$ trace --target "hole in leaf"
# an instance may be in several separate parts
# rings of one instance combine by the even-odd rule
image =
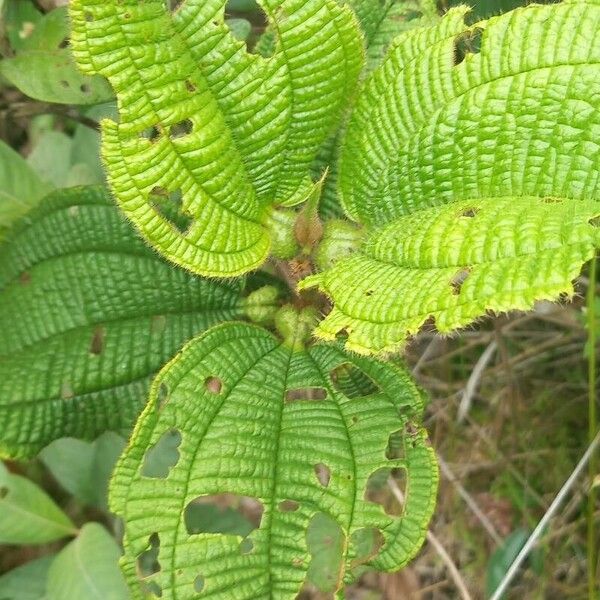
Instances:
[[[183,137],[190,134],[193,128],[193,122],[189,119],[185,119],[185,120],[171,126],[169,130],[169,134],[171,139],[175,139]]]
[[[324,487],[328,487],[331,477],[331,471],[327,466],[322,463],[319,463],[314,466],[314,471],[318,481]]]
[[[159,138],[161,134],[161,129],[156,126],[150,126],[142,131],[140,135],[143,138],[147,139],[152,142]]]
[[[562,199],[557,197],[544,197],[542,200],[543,203],[552,204],[557,204],[562,202]]]
[[[351,399],[360,398],[372,395],[381,391],[379,386],[363,371],[351,363],[344,363],[334,368],[330,373],[331,380],[335,389]]]
[[[450,287],[451,285],[453,295],[459,295],[461,291],[463,285],[470,273],[469,269],[465,268],[457,272],[450,282]]]
[[[299,503],[295,501],[287,499],[279,503],[278,508],[281,512],[295,512],[299,507]]]
[[[140,581],[140,582],[143,589],[146,594],[151,598],[155,597],[162,598],[162,589],[156,581],[144,581]]]
[[[368,290],[365,292],[365,296],[370,297],[373,295],[374,291],[375,290]]]
[[[163,409],[169,399],[169,391],[168,387],[165,383],[161,383],[158,390],[157,397],[157,407],[159,411]]]
[[[166,0],[167,9],[173,12],[177,11],[181,6],[183,4],[183,0]]]
[[[139,574],[143,577],[148,577],[159,572],[161,568],[158,558],[160,546],[160,539],[158,533],[155,532],[150,535],[146,550],[139,554],[137,558],[137,565]]]
[[[64,38],[58,45],[59,50],[60,49],[64,49],[70,46],[70,42],[68,38]]]
[[[389,460],[401,459],[405,457],[404,446],[404,430],[398,430],[391,433],[388,439],[388,443],[386,448],[385,455]]]
[[[253,542],[250,538],[246,537],[240,543],[239,548],[240,552],[242,555],[249,554],[253,551],[254,547],[254,543]]]
[[[217,377],[213,376],[209,376],[204,380],[204,385],[207,391],[212,394],[219,394],[222,390],[223,387],[222,380]]]
[[[479,211],[479,208],[475,207],[469,207],[471,208],[467,208],[462,211],[460,216],[462,217],[471,218],[475,216]]]
[[[339,524],[330,515],[320,512],[313,516],[308,526],[306,534],[307,547],[311,557],[307,574],[307,581],[311,582],[321,591],[326,593],[336,591],[340,584],[340,578],[343,574],[342,567],[343,552],[345,544],[345,536]]]
[[[588,220],[588,222],[591,226],[596,227],[600,227],[600,215],[598,215]]]
[[[123,12],[123,18],[125,19],[129,19],[131,18],[131,14],[129,12],[125,12],[124,14]]]
[[[464,61],[468,54],[475,54],[479,52],[481,47],[481,40],[483,32],[483,29],[479,28],[474,28],[474,29],[458,36],[454,40],[454,65],[456,66],[460,64]]]
[[[75,393],[70,382],[64,382],[61,387],[60,395],[63,400],[69,400],[75,397]]]
[[[192,535],[200,533],[217,533],[225,535],[234,535],[246,537],[260,526],[264,510],[262,503],[257,498],[228,493],[216,495],[201,496],[194,499],[187,504],[184,513],[184,520],[188,534]]]
[[[180,456],[178,448],[180,446],[182,439],[181,433],[176,429],[170,429],[164,433],[154,445],[146,451],[141,473],[143,476],[151,478],[166,478],[171,470],[178,463]]]
[[[368,479],[364,495],[364,499],[370,502],[376,503],[381,505],[386,514],[393,516],[402,516],[404,508],[404,499],[406,496],[406,473],[404,469],[398,468],[391,469],[387,468],[382,468],[373,472]]]
[[[104,326],[98,326],[94,329],[90,345],[89,352],[93,355],[97,356],[101,354],[104,348],[105,337],[106,333]]]
[[[188,79],[185,81],[186,89],[191,93],[195,92],[197,88],[195,84],[189,79]]]
[[[193,221],[192,217],[187,214],[183,208],[183,198],[180,190],[169,193],[168,194],[164,188],[156,187],[151,190],[150,195],[153,201],[153,206],[158,213],[172,224],[180,233],[185,235]]]
[[[31,283],[32,279],[30,272],[25,271],[20,274],[19,279],[19,283],[22,285],[28,285]]]
[[[204,587],[204,578],[200,575],[198,575],[194,580],[194,590],[196,593],[200,593],[203,591]]]
[[[351,563],[351,568],[355,567],[368,562],[376,556],[385,544],[385,539],[381,531],[376,528],[363,528],[355,531],[350,538],[350,543],[354,550],[355,556]]]
[[[327,390],[322,387],[309,387],[305,388],[301,388],[287,389],[285,398],[287,402],[306,400],[312,401],[319,400],[323,400],[327,398]]]
[[[167,319],[166,315],[153,315],[151,322],[151,332],[154,334],[159,334],[163,333],[166,327]]]

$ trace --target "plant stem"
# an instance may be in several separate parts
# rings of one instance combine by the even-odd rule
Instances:
[[[591,443],[597,432],[596,391],[596,335],[595,326],[596,322],[595,307],[596,265],[596,256],[591,260],[587,297],[588,362],[588,438]],[[589,479],[588,508],[587,513],[587,546],[588,596],[589,600],[596,600],[596,569],[597,557],[595,523],[594,511],[596,499],[596,495],[594,487],[594,480],[597,470],[597,464],[596,453],[592,453],[588,467]]]

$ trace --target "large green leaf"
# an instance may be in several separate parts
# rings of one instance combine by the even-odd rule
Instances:
[[[446,332],[471,322],[489,310],[530,309],[536,299],[553,299],[573,292],[572,281],[599,244],[596,220],[600,169],[600,5],[581,2],[547,6],[534,5],[467,27],[463,20],[467,8],[452,9],[438,25],[405,33],[394,43],[383,64],[372,74],[361,93],[348,128],[341,156],[339,187],[345,209],[367,229],[365,247],[353,258],[339,261],[332,269],[302,282],[302,288],[318,285],[333,299],[335,307],[318,329],[320,337],[331,339],[344,330],[348,335],[348,348],[364,353],[396,350],[432,316],[439,330]]]
[[[98,523],[86,523],[76,538],[59,553],[50,567],[48,574],[47,589],[47,599],[52,600],[130,600],[125,582],[118,566],[120,551],[114,539]]]
[[[24,158],[6,144],[0,140],[0,237],[2,237],[5,229],[34,206],[45,195],[52,189],[51,185],[43,181],[27,163]]]
[[[41,451],[39,457],[61,485],[65,489],[83,503],[92,505],[102,509],[107,509],[107,501],[108,483],[118,457],[124,448],[125,440],[113,432],[106,432],[92,442],[88,442],[71,438],[63,438],[56,440]]]
[[[600,244],[600,203],[590,201],[530,198],[524,197],[454,202],[441,208],[436,207],[399,218],[373,235],[356,254],[339,260],[329,270],[305,279],[299,287],[320,286],[335,302],[334,308],[320,324],[317,331],[320,337],[333,340],[342,330],[348,335],[347,348],[360,353],[387,352],[401,348],[409,336],[417,332],[424,322],[432,317],[439,332],[447,332],[470,323],[488,311],[531,310],[535,301],[573,295],[572,281]]]
[[[41,558],[33,560],[6,573],[0,577],[0,600],[44,600],[46,597],[46,578],[49,567],[53,559],[53,556],[45,556]]]
[[[597,199],[600,177],[600,4],[579,1],[542,6],[532,5],[469,27],[464,24],[465,7],[451,10],[438,26],[410,31],[397,39],[382,65],[373,73],[361,94],[347,131],[340,163],[340,188],[344,208],[356,219],[365,224],[381,224],[410,211],[459,199],[531,196]]]
[[[216,326],[187,345],[180,355],[162,370],[151,388],[150,400],[136,426],[130,444],[117,465],[111,488],[111,508],[125,521],[125,571],[135,598],[140,598],[135,565],[151,548],[158,549],[159,570],[145,581],[162,589],[162,596],[177,600],[197,598],[201,588],[203,597],[248,600],[296,598],[316,551],[318,562],[322,548],[309,524],[321,512],[337,521],[343,535],[337,559],[340,566],[333,590],[352,578],[352,567],[362,561],[378,569],[396,570],[409,561],[421,545],[435,501],[437,474],[433,453],[419,424],[423,400],[406,372],[394,365],[343,353],[337,346],[318,345],[303,349],[295,339],[283,343],[262,328],[237,323]],[[226,493],[251,498],[263,508],[259,527],[245,537],[223,533],[193,533],[186,527],[186,508],[199,500]],[[406,500],[401,517],[388,515],[378,503],[364,499],[370,475],[383,468],[406,472]],[[168,472],[152,478],[145,473],[146,456],[166,437],[175,434],[180,441]],[[360,540],[377,529],[384,542],[381,548],[370,547],[365,557]],[[389,455],[390,437],[400,438],[401,455]],[[303,329],[301,322],[289,324],[290,335]]]
[[[243,282],[227,283],[200,279],[163,261],[138,238],[101,188],[74,188],[53,194],[10,231],[0,251],[0,436],[1,453],[16,456],[30,456],[54,439],[67,436],[93,438],[104,431],[128,428],[137,416],[146,396],[151,376],[191,337],[216,322],[242,316],[240,293]]]
[[[10,473],[4,464],[0,461],[0,544],[41,544],[74,535],[76,530],[72,522],[45,492],[35,484],[24,477]]]
[[[270,242],[266,224],[271,204],[294,204],[307,198],[313,185],[309,175],[311,162],[324,139],[335,127],[361,67],[360,34],[351,11],[338,5],[336,0],[264,0],[262,6],[278,36],[275,52],[269,59],[247,53],[244,42],[235,39],[223,19],[224,0],[188,0],[171,14],[166,8],[164,0],[128,1],[76,0],[70,3],[73,52],[82,71],[106,75],[115,90],[119,106],[119,122],[103,120],[103,154],[109,181],[121,207],[151,244],[174,262],[205,276],[234,276],[257,267],[267,258]],[[191,220],[189,227],[179,228],[157,210],[148,196],[159,187],[165,194],[182,193],[181,211]]]
[[[78,71],[65,41],[68,36],[68,24],[66,8],[62,7],[50,12],[31,25],[32,29],[30,35],[20,41],[16,56],[0,60],[0,74],[28,96],[43,101],[71,104],[95,104],[109,100],[113,95],[110,87],[102,77],[90,77],[83,75]],[[16,4],[27,4],[20,1]]]

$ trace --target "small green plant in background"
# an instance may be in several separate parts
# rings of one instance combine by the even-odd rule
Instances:
[[[5,458],[23,460],[37,456],[84,509],[72,520],[33,482],[4,468],[0,473],[0,542],[37,545],[72,538],[52,559],[41,558],[0,578],[9,594],[33,576],[41,584],[31,598],[145,598],[295,599],[308,583],[338,598],[364,570],[396,571],[411,561],[423,543],[435,505],[439,470],[422,419],[426,399],[397,355],[427,322],[447,334],[492,313],[532,309],[535,302],[573,296],[573,281],[600,246],[600,4],[581,0],[527,7],[471,24],[469,9],[459,5],[440,17],[435,7],[391,0],[262,0],[256,21],[225,18],[225,0],[72,0],[67,8],[41,15],[10,1],[4,11],[11,54],[0,63],[2,77],[40,103],[91,105],[87,110],[60,113],[78,123],[71,138],[49,130],[28,163],[6,146],[0,146],[5,198],[0,205],[0,447]],[[106,185],[86,126],[100,118]],[[61,171],[39,169],[56,142],[67,146]],[[396,490],[394,507],[376,492],[389,479]],[[119,572],[113,513],[124,543]]]

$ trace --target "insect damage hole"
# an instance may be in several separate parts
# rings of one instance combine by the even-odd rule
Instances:
[[[183,196],[180,189],[170,192],[159,186],[152,189],[149,195],[150,202],[157,213],[169,222],[177,231],[183,235],[187,233],[194,219],[185,210],[183,204]]]
[[[462,289],[464,283],[470,274],[470,270],[466,268],[463,268],[456,273],[450,282],[451,290],[453,295],[459,295]]]
[[[479,211],[479,208],[475,207],[470,207],[463,209],[460,214],[461,217],[470,218],[474,218]]]
[[[353,399],[370,396],[381,391],[381,389],[374,380],[363,371],[352,363],[346,362],[334,368],[330,373],[331,382],[335,389],[347,397]]]
[[[482,28],[477,27],[469,31],[458,36],[454,40],[453,57],[455,66],[461,64],[469,54],[475,54],[479,52],[481,47],[481,40],[483,32]]]
[[[169,130],[169,135],[171,139],[177,139],[188,135],[192,132],[193,128],[193,124],[190,119],[186,119],[182,121],[171,126]]]
[[[207,391],[212,394],[218,394],[222,392],[223,386],[222,380],[220,378],[213,376],[208,376],[204,381],[204,386]]]
[[[298,502],[291,500],[287,499],[280,502],[278,506],[279,511],[284,512],[293,512],[297,511],[300,506]]]
[[[194,590],[196,593],[200,593],[203,591],[205,583],[204,584],[204,579],[202,575],[198,575],[194,580],[194,585],[193,583]]]
[[[331,479],[331,471],[324,463],[319,463],[314,466],[314,470],[316,477],[320,484],[324,487],[328,487]]]
[[[300,401],[314,401],[325,400],[327,397],[327,390],[322,387],[307,387],[305,388],[295,388],[286,390],[285,398],[287,402]]]
[[[592,226],[593,227],[600,227],[600,215],[596,215],[598,216],[593,217],[588,220],[588,224]]]
[[[140,137],[148,140],[152,142],[156,141],[161,135],[162,132],[159,126],[153,126],[148,127],[141,132]]]
[[[405,433],[403,429],[401,429],[391,433],[388,439],[388,443],[385,452],[386,459],[393,460],[401,459],[405,457],[404,444],[404,439]]]
[[[380,529],[376,528],[362,528],[353,532],[350,541],[350,545],[354,550],[354,557],[351,563],[351,569],[360,565],[368,562],[379,554],[385,543],[385,539]]]
[[[158,558],[160,547],[160,538],[158,533],[154,532],[149,537],[146,549],[138,555],[136,560],[137,562],[138,573],[144,578],[149,577],[157,573],[162,569]]]
[[[369,476],[364,493],[364,500],[381,505],[385,513],[391,516],[402,516],[404,509],[404,500],[406,496],[406,491],[407,483],[405,470],[401,468],[382,468],[375,471]]]
[[[97,326],[94,330],[91,340],[89,350],[90,354],[94,356],[98,356],[104,351],[106,332],[104,326]]]
[[[145,455],[141,473],[141,476],[158,479],[163,479],[167,477],[171,469],[176,466],[180,458],[180,454],[178,449],[182,441],[181,433],[176,429],[170,429],[164,433],[152,447],[147,450]]]
[[[332,517],[322,512],[318,512],[312,518],[306,530],[307,549],[311,557],[308,567],[306,580],[311,582],[321,591],[327,593],[335,592],[339,588],[341,577],[343,573],[343,560],[346,537],[339,523]]]
[[[260,527],[264,511],[264,506],[257,498],[229,493],[215,495],[200,496],[190,501],[186,506],[184,512],[184,521],[188,535],[204,533],[218,534],[243,537],[239,545],[239,554],[250,554],[254,549],[254,542],[250,536],[256,530]]]

